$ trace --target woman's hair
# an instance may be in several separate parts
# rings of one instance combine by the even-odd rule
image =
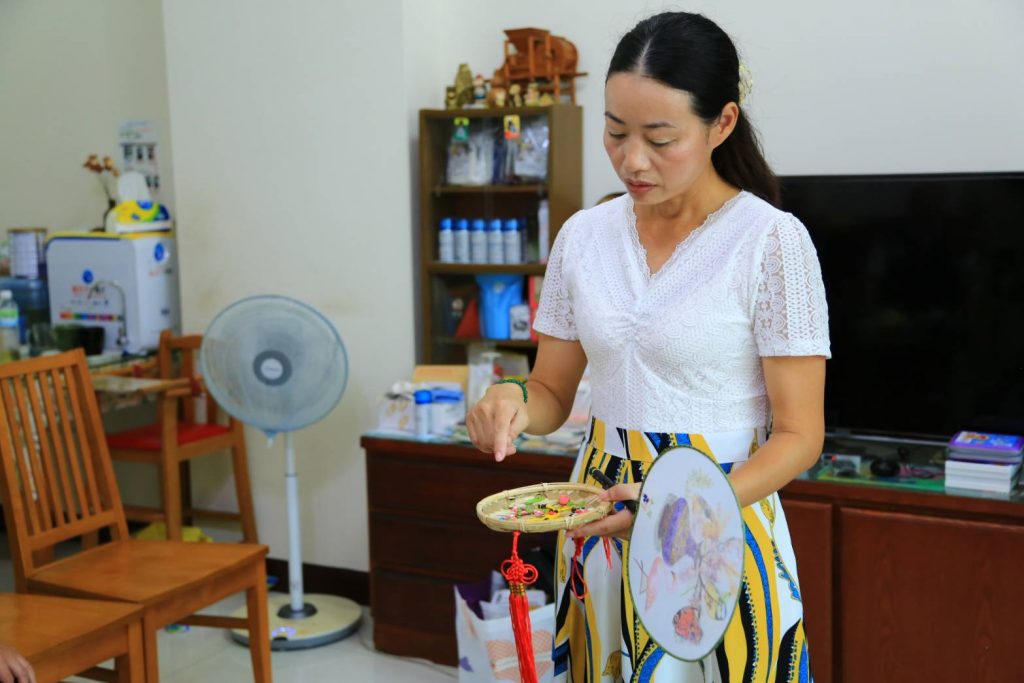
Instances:
[[[613,55],[606,79],[617,73],[637,73],[689,94],[694,112],[707,124],[712,125],[728,102],[740,103],[740,65],[736,48],[727,34],[716,24],[702,15],[683,12],[665,12],[641,21],[621,39]],[[779,202],[779,183],[764,157],[755,129],[742,110],[733,131],[712,153],[712,162],[717,172],[730,184],[752,193],[777,206]]]

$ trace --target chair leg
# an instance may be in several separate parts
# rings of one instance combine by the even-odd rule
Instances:
[[[264,563],[261,559],[256,565],[253,572],[255,576],[253,585],[246,590],[249,644],[255,683],[272,683],[272,674],[270,656],[270,639],[268,615],[266,572]]]
[[[236,494],[241,520],[244,541],[248,543],[258,543],[258,538],[247,458],[247,454],[245,446],[243,428],[241,424],[235,423],[232,428],[236,431],[236,444],[231,450]]]
[[[173,458],[165,456],[161,460],[160,466],[161,492],[168,540],[178,541],[182,540],[182,524],[181,491],[179,463]]]
[[[182,510],[186,511],[193,508],[192,491],[191,466],[190,461],[186,460],[179,463],[179,477],[181,489],[181,500]],[[183,524],[193,526],[195,522],[192,516],[183,513]]]
[[[115,659],[116,677],[117,683],[146,683],[145,660],[145,647],[143,643],[142,626],[139,621],[128,625],[128,653]]]
[[[142,624],[143,651],[144,665],[144,679],[146,683],[159,683],[159,663],[157,645],[157,633],[159,629],[158,625],[147,617],[143,617]]]

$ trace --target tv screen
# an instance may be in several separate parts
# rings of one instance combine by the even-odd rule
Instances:
[[[829,362],[826,389],[826,423],[831,432],[945,440],[960,428],[1024,434],[1024,173],[955,175],[782,177],[783,206],[806,224],[819,254],[828,302],[833,359]]]

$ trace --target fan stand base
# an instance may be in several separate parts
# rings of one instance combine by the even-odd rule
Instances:
[[[315,608],[315,613],[310,616],[293,619],[282,618],[278,613],[290,604],[289,595],[284,593],[270,593],[268,599],[268,615],[271,638],[271,649],[276,651],[310,649],[338,641],[356,632],[362,619],[362,608],[352,600],[338,596],[318,594],[305,594],[305,602]],[[234,628],[230,635],[237,642],[248,647],[249,641],[248,630]],[[247,611],[244,606],[234,612],[233,616],[245,618]]]

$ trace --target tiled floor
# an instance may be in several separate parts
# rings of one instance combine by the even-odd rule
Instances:
[[[457,670],[428,662],[394,657],[373,651],[371,641],[372,630],[369,615],[364,608],[364,619],[359,632],[340,642],[305,651],[272,653],[274,683],[404,683],[449,683],[457,678]],[[230,640],[226,631],[194,627],[187,631],[161,632],[158,636],[160,659],[161,683],[250,683],[253,679],[248,650]],[[13,570],[6,537],[0,533],[0,591],[13,591]],[[210,608],[209,613],[229,614],[244,602],[242,596],[234,596]]]

